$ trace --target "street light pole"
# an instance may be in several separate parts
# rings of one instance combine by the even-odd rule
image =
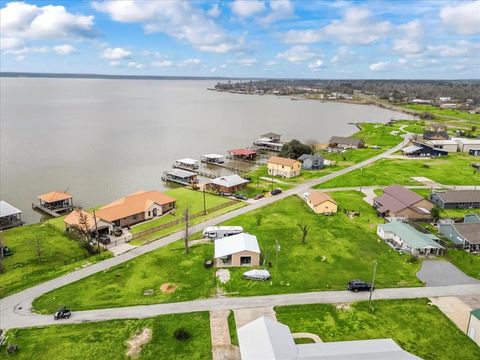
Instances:
[[[95,210],[93,210],[94,221],[95,227],[96,237],[98,249],[98,250],[99,255],[101,251],[100,247],[99,234],[97,224],[97,220]]]
[[[276,268],[276,277],[278,280],[278,266],[279,268],[278,262],[278,258],[279,246],[278,241],[277,239],[275,244],[276,256],[276,260],[275,264]]]
[[[374,262],[374,266],[372,282],[370,289],[369,300],[369,306],[371,313],[373,310],[373,309],[371,305],[372,295],[375,283],[376,273],[378,262],[376,261]]]

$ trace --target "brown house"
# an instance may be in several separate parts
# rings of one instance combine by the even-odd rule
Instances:
[[[399,185],[393,185],[385,188],[383,194],[374,199],[374,206],[381,217],[399,217],[417,220],[425,220],[431,218],[430,210],[435,206],[432,203],[416,193]]]
[[[333,200],[329,194],[315,190],[312,191],[303,195],[307,204],[315,213],[320,214],[330,215],[336,213],[337,213],[338,204]]]
[[[148,220],[158,217],[174,209],[176,205],[176,199],[157,191],[139,191],[102,207],[96,212],[96,216],[101,219],[114,224],[115,226],[126,227]]]
[[[245,233],[241,233],[232,236],[221,238],[215,240],[215,255],[214,255],[217,267],[243,266],[260,266],[260,250],[256,236]]]

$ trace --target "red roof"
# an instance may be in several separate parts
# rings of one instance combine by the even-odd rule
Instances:
[[[228,153],[239,156],[243,156],[254,155],[256,154],[256,151],[243,148],[239,148],[241,149],[236,149],[228,150]]]

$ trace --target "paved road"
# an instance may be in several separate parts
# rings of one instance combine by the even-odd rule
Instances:
[[[424,260],[420,270],[417,274],[418,278],[425,283],[427,287],[432,286],[444,286],[464,284],[476,284],[480,285],[480,280],[470,277],[465,274],[455,266],[449,262],[444,260]]]
[[[0,300],[0,328],[10,328],[15,326],[17,316],[13,309],[16,308],[22,308],[24,312],[30,310],[34,299],[46,293],[99,272],[120,264],[174,242],[180,240],[184,235],[182,230],[146,245],[138,247],[128,252],[78,270],[48,281],[17,293]],[[191,234],[202,230],[208,226],[213,226],[238,216],[273,203],[292,195],[302,194],[310,188],[371,164],[401,149],[408,141],[408,136],[401,143],[385,152],[361,162],[322,177],[317,179],[313,179],[286,191],[279,195],[266,198],[249,205],[211,219],[191,227]]]
[[[57,324],[77,323],[118,319],[145,318],[159,315],[203,311],[250,308],[301,304],[324,303],[338,303],[368,300],[369,293],[355,293],[348,291],[325,291],[323,292],[316,292],[248,297],[213,298],[184,302],[126,307],[74,312],[71,318],[67,320],[55,321],[52,315],[36,315],[22,309],[10,309],[2,315],[7,315],[6,325],[10,328],[19,328]],[[403,288],[378,289],[374,291],[373,299],[404,299],[455,296],[480,296],[480,285],[456,285],[454,286]]]

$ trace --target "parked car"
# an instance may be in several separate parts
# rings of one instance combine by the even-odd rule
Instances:
[[[110,238],[106,235],[101,235],[99,239],[100,243],[104,244],[102,245],[107,245],[111,243],[111,242]]]
[[[361,280],[351,280],[347,285],[347,289],[354,292],[363,291],[367,291],[374,290],[374,286],[373,288],[372,285],[365,282]]]
[[[258,200],[264,198],[264,196],[261,192],[260,194],[258,194],[253,198],[256,200]]]
[[[276,188],[271,191],[271,195],[277,195],[282,193],[282,190],[280,188]]]
[[[222,192],[218,194],[221,196],[229,197],[233,195],[230,193]]]
[[[54,314],[54,320],[63,319],[68,319],[71,315],[71,310],[66,308],[67,307],[63,306]]]
[[[117,227],[115,228],[114,228],[112,233],[113,233],[114,236],[118,237],[122,235],[123,234],[123,230],[121,228]]]
[[[0,257],[5,257],[13,255],[13,253],[11,249],[7,246],[0,246]]]
[[[233,196],[237,199],[242,200],[248,200],[248,197],[242,194],[236,194]]]

